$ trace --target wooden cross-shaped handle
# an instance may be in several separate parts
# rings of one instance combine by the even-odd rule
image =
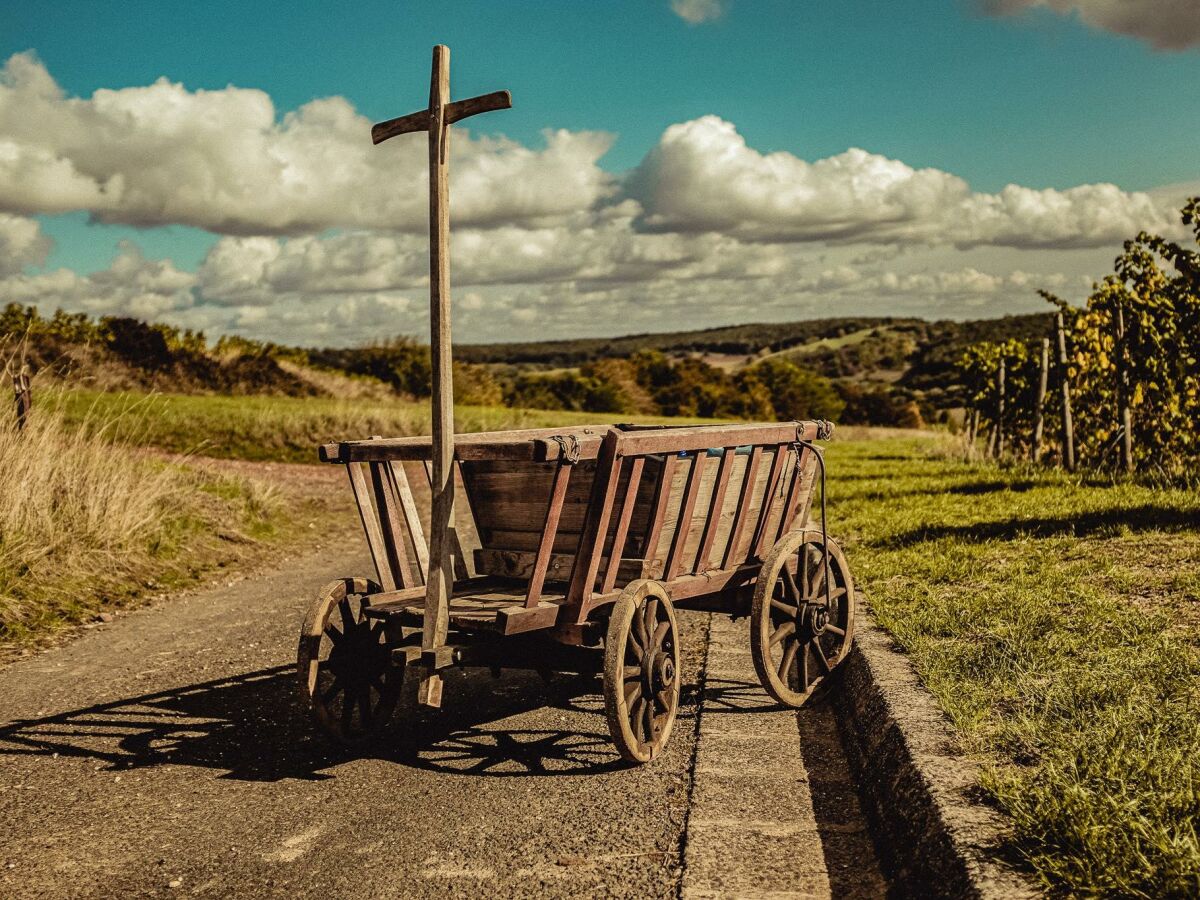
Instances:
[[[432,383],[432,501],[429,566],[426,582],[422,647],[428,656],[445,645],[448,630],[449,606],[454,576],[454,502],[455,484],[453,474],[454,438],[449,286],[449,198],[448,193],[449,125],[481,112],[511,108],[510,92],[500,91],[456,102],[449,102],[449,49],[441,45],[434,47],[428,108],[374,125],[371,138],[376,145],[399,134],[428,131],[430,179],[430,263]],[[429,706],[440,706],[441,678],[432,668],[422,678],[417,700]]]

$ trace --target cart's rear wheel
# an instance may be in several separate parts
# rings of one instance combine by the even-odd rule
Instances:
[[[622,757],[630,762],[646,763],[659,755],[670,737],[679,704],[680,688],[680,664],[675,613],[667,592],[659,582],[639,580],[628,585],[611,612],[605,643],[604,694],[606,715],[613,740]]]
[[[301,631],[298,654],[298,675],[300,692],[309,706],[315,722],[324,732],[338,742],[354,746],[364,743],[380,733],[390,720],[400,694],[404,669],[391,663],[391,651],[383,622],[366,618],[364,613],[370,602],[370,595],[381,591],[379,585],[365,578],[348,578],[332,582],[325,587],[310,607]]]
[[[839,546],[828,539],[828,567],[820,531],[806,530],[790,533],[780,540],[765,561],[757,581],[751,611],[751,646],[753,662],[763,687],[774,699],[788,706],[800,707],[849,650],[853,633],[854,589],[849,566]]]

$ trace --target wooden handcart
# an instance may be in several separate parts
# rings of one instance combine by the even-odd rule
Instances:
[[[371,439],[321,447],[322,460],[346,466],[377,576],[344,578],[330,583],[313,604],[302,627],[298,660],[300,687],[318,725],[338,741],[356,745],[376,735],[392,717],[406,672],[417,668],[424,679],[449,667],[527,668],[545,671],[602,672],[606,715],[614,743],[624,759],[642,764],[660,754],[671,733],[681,693],[677,606],[749,617],[753,661],[765,690],[780,703],[799,707],[842,659],[850,647],[854,612],[852,575],[840,548],[809,522],[815,481],[824,464],[815,440],[829,438],[831,424],[812,422],[674,427],[600,426],[455,435],[454,464],[466,493],[457,514],[478,536],[469,575],[458,530],[450,533],[455,573],[444,621],[425,613],[429,553],[404,464],[425,463],[434,451],[430,438]]]

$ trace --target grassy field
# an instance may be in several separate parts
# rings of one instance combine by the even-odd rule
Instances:
[[[1200,496],[1195,492],[1080,480],[1059,473],[964,463],[928,439],[835,443],[830,455],[830,530],[848,543],[851,562],[880,624],[895,635],[958,728],[965,751],[988,762],[986,791],[1015,820],[1018,851],[1054,893],[1151,897],[1200,895],[1200,563]]]
[[[122,440],[174,452],[191,452],[224,458],[315,463],[317,444],[329,441],[366,438],[374,434],[394,437],[429,433],[429,404],[402,401],[256,396],[248,397],[120,394],[75,390],[62,395],[62,409],[68,423],[121,421],[114,431]],[[644,421],[645,417],[623,415],[461,406],[456,408],[456,429],[461,432],[496,430],[619,421]]]
[[[962,462],[950,440],[844,428],[830,450],[830,529],[846,543],[852,564],[881,625],[894,633],[959,730],[963,750],[987,764],[986,791],[1015,820],[1014,848],[1053,892],[1079,895],[1194,896],[1200,893],[1200,796],[1200,497],[1196,492],[1084,480],[1055,472]],[[250,460],[313,461],[315,444],[336,438],[420,433],[428,428],[425,406],[396,402],[166,396],[146,399],[76,392],[65,396],[62,409],[71,424],[109,422],[95,447],[117,434],[138,445]],[[144,461],[134,470],[161,487],[142,509],[160,509],[161,520],[132,537],[133,563],[106,547],[97,559],[123,559],[110,578],[114,585],[78,595],[90,598],[170,569],[182,541],[230,520],[286,529],[290,512],[276,508],[272,517],[254,501],[254,487]],[[462,408],[457,415],[460,430],[486,430],[604,420],[591,414]],[[162,491],[181,492],[186,498],[212,494],[229,507],[161,506]],[[67,597],[86,566],[69,578],[46,581],[55,596]],[[65,615],[77,618],[95,607],[89,599]],[[40,627],[27,617],[19,627]]]

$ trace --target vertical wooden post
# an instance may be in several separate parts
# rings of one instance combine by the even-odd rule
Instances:
[[[1064,317],[1061,309],[1056,315],[1056,334],[1061,383],[1061,404],[1063,435],[1063,462],[1067,471],[1073,472],[1076,466],[1075,451],[1068,368],[1068,361],[1066,349]]]
[[[398,135],[425,130],[428,134],[429,170],[431,335],[432,377],[432,466],[430,472],[432,499],[429,570],[426,583],[422,645],[428,664],[445,642],[448,629],[448,609],[455,571],[467,572],[454,524],[455,489],[453,400],[449,287],[449,216],[448,193],[449,126],[453,123],[480,113],[512,107],[509,93],[503,90],[452,103],[449,98],[449,48],[440,44],[433,48],[429,108],[373,125],[371,133],[375,145]],[[421,704],[440,706],[441,679],[431,664],[421,682],[417,699]]]
[[[966,409],[964,423],[966,430],[966,445],[968,456],[973,458],[975,447],[977,424],[978,426],[978,409],[973,406]]]
[[[1044,404],[1048,383],[1049,355],[1049,338],[1043,338],[1041,346],[1040,369],[1039,379],[1035,402],[1035,409],[1034,426],[1031,453],[1031,458],[1034,463],[1039,462],[1044,429]]]
[[[996,458],[1002,458],[1005,451],[1005,437],[1004,426],[1006,382],[1006,360],[1002,355],[1000,359],[997,380],[998,393],[997,402],[997,416],[995,425],[996,437]]]
[[[1133,472],[1129,380],[1126,356],[1126,335],[1122,305],[1117,304],[1114,317],[1115,332],[1114,359],[1117,383],[1118,418],[1121,428],[1120,458],[1122,470],[1127,473]]]
[[[432,389],[432,504],[430,538],[430,569],[427,579],[424,612],[423,649],[430,650],[444,645],[448,628],[448,610],[454,570],[449,532],[454,522],[455,483],[453,476],[454,432],[449,287],[449,245],[448,162],[449,125],[445,120],[445,107],[449,99],[449,48],[439,44],[433,50],[428,124]],[[440,675],[429,671],[421,680],[417,699],[425,705],[440,706],[442,685]]]

